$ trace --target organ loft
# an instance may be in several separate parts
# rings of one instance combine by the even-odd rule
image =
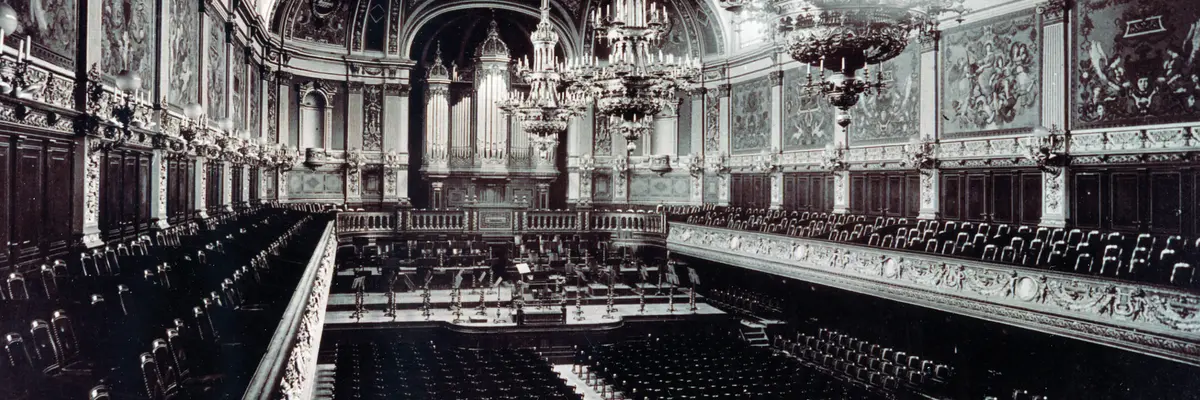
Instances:
[[[824,399],[901,400],[1200,399],[1200,2],[1155,0],[7,0],[0,2],[0,400],[399,399],[559,400]]]

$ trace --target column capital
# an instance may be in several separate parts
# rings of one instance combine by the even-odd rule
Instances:
[[[717,86],[719,97],[728,97],[731,95],[732,85],[728,83]]]
[[[768,74],[772,86],[781,86],[783,83],[784,71],[773,71]]]
[[[274,74],[275,81],[281,85],[289,85],[294,78],[294,74],[290,72],[286,71],[276,71]]]
[[[1064,19],[1066,12],[1070,9],[1070,5],[1067,0],[1049,0],[1036,6],[1037,13],[1041,15],[1043,25],[1047,25],[1060,22]]]
[[[940,30],[933,29],[926,31],[920,33],[917,38],[920,44],[922,53],[935,50],[940,39],[941,34]]]
[[[705,95],[708,91],[708,89],[703,87],[696,87],[691,89],[687,90],[687,93],[692,96],[701,96]]]
[[[365,85],[362,81],[348,81],[347,83],[348,93],[362,93]]]
[[[406,84],[392,83],[384,84],[384,89],[385,95],[392,96],[403,96],[407,97],[411,90],[411,86]]]

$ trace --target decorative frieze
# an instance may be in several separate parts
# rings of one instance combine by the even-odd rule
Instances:
[[[668,248],[673,251],[751,269],[985,319],[1105,344],[1192,364],[1200,364],[1200,295],[1176,289],[1109,280],[1093,277],[974,261],[928,254],[917,254],[775,235],[672,223],[668,238]]]

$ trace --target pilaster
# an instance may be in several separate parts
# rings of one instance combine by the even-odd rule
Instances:
[[[707,89],[700,87],[693,90],[691,94],[691,124],[690,122],[691,132],[680,133],[690,135],[691,141],[690,155],[703,155],[704,138],[703,134],[704,130],[704,100],[706,96]]]
[[[676,102],[665,107],[654,119],[653,132],[653,136],[651,139],[651,150],[643,154],[652,155],[669,155],[673,160],[678,153],[677,146],[678,122],[678,111],[679,103],[677,99]]]
[[[770,91],[770,98],[771,102],[770,111],[770,152],[774,153],[782,148],[783,94],[783,71],[773,71],[768,74],[771,86]],[[781,209],[783,205],[783,171],[776,170],[770,174],[770,195],[769,200],[771,209]]]
[[[73,198],[73,208],[78,219],[72,221],[73,230],[81,233],[81,245],[87,249],[103,245],[98,224],[100,196],[100,177],[102,166],[102,153],[94,149],[98,143],[98,139],[87,137],[81,139],[77,153],[75,181],[76,187],[84,187],[81,195]],[[101,42],[103,33],[102,12],[104,0],[82,0],[78,7],[79,32],[77,39],[76,64],[74,72],[76,82],[86,82],[89,70],[94,67],[99,68],[102,47]],[[75,98],[76,110],[88,110],[86,90],[75,90]]]
[[[221,202],[220,202],[222,210],[227,211],[232,211],[232,183],[233,175],[232,173],[233,167],[232,163],[224,161],[215,161],[219,163],[222,170],[221,179],[222,179]]]
[[[292,95],[292,89],[293,73],[280,71],[275,73],[278,93],[275,106],[276,110],[275,114],[277,118],[276,122],[278,143],[286,144],[292,143],[289,147],[293,152],[299,149],[299,142],[291,143],[291,131],[289,114]]]
[[[193,160],[194,164],[195,176],[193,191],[194,197],[193,209],[196,210],[196,216],[199,220],[208,218],[207,211],[207,172],[205,168],[208,161],[203,157],[197,157]]]
[[[1041,125],[1047,127],[1067,127],[1066,114],[1067,106],[1067,85],[1065,64],[1067,52],[1067,33],[1065,20],[1067,4],[1064,0],[1051,0],[1037,7],[1037,11],[1043,16],[1042,79],[1042,115]],[[1043,170],[1043,197],[1041,226],[1065,227],[1070,219],[1069,197],[1065,188],[1068,174],[1067,167]]]
[[[720,104],[719,109],[719,152],[727,155],[731,154],[730,147],[731,121],[731,92],[732,86],[726,82],[717,87],[719,100]],[[731,198],[730,192],[729,173],[722,173],[718,187],[718,204],[724,206],[728,206]]]
[[[849,212],[848,208],[849,206],[848,202],[850,197],[848,181],[849,177],[849,171],[835,171],[831,174],[834,176],[834,204],[833,213],[838,214],[845,214]]]
[[[919,202],[920,206],[918,218],[925,219],[935,219],[940,217],[940,172],[936,169],[921,170],[920,179]],[[921,47],[920,62],[921,66],[920,82],[921,88],[937,88],[939,68],[938,70],[937,44],[940,35],[932,33],[918,37]],[[937,90],[924,90],[920,90],[920,106],[919,133],[921,141],[933,143],[939,140],[937,117],[938,113]]]
[[[151,199],[150,210],[150,217],[156,227],[160,229],[168,227],[167,192],[167,161],[165,157],[164,150],[155,150],[152,154],[151,165],[150,190],[153,195]]]
[[[357,81],[352,81],[347,83],[348,88],[346,116],[346,137],[345,148],[349,150],[356,149],[363,149],[364,109],[364,83]]]

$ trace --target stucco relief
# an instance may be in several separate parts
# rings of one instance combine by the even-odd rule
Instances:
[[[806,93],[802,86],[808,79],[806,73],[794,68],[784,72],[783,109],[783,128],[782,137],[784,150],[796,150],[822,148],[827,144],[832,142],[836,126],[834,122],[834,109],[824,97]]]
[[[770,83],[767,77],[761,77],[733,85],[731,94],[732,122],[730,137],[732,152],[739,154],[752,153],[765,149],[770,143],[770,116],[771,110]]]
[[[1200,335],[1200,296],[1179,290],[1118,282],[1050,271],[1030,270],[986,263],[954,260],[936,256],[912,255],[855,246],[851,248],[803,239],[674,223],[668,234],[668,247],[673,250],[719,261],[740,260],[739,266],[815,282],[853,287],[886,296],[895,295],[916,301],[949,305],[970,315],[983,309],[1009,321],[1047,325],[1100,339],[1116,346],[1142,348],[1175,358],[1194,361],[1200,359],[1200,346],[1193,340]]]

